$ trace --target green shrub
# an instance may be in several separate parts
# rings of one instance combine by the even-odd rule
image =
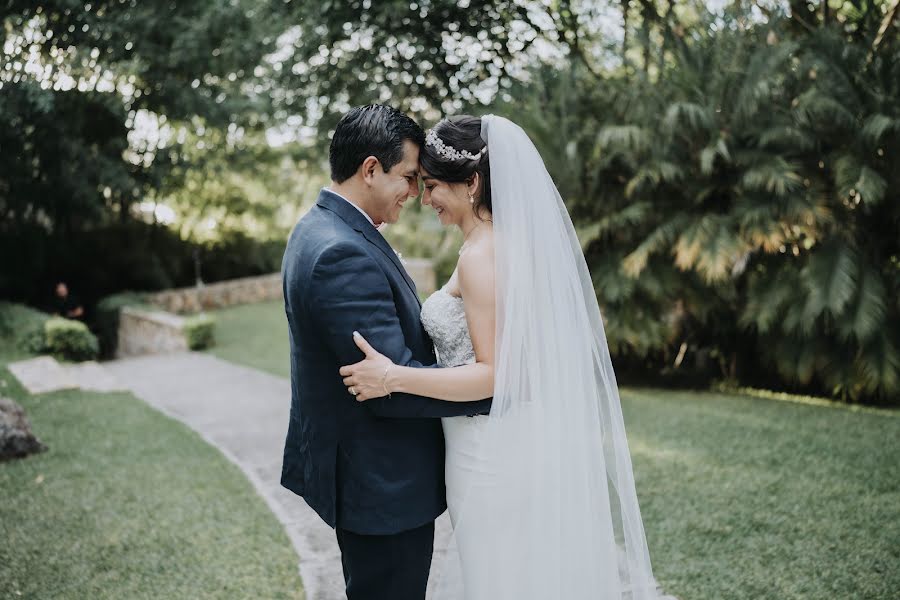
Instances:
[[[183,330],[189,349],[194,350],[206,349],[214,344],[215,318],[207,314],[200,314],[185,319]]]
[[[83,323],[59,317],[52,317],[45,322],[44,327],[46,349],[51,353],[61,358],[74,361],[89,360],[96,358],[99,352],[99,344],[97,339]]]
[[[99,339],[101,355],[107,358],[112,358],[115,354],[117,348],[119,319],[121,308],[125,306],[143,306],[145,301],[145,294],[136,292],[127,291],[108,296],[99,301],[95,309],[94,324],[94,329]]]
[[[45,337],[44,328],[45,324],[52,316],[24,305],[6,302],[0,302],[0,336],[18,349],[31,354],[39,354],[45,350]]]

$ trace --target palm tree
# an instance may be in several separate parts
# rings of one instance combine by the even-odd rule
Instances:
[[[822,27],[796,35],[785,19],[748,28],[738,5],[717,30],[669,40],[671,62],[655,85],[611,75],[602,81],[574,65],[568,72],[537,71],[529,86],[528,102],[515,105],[542,151],[580,229],[599,298],[613,324],[606,330],[615,353],[653,361],[658,367],[717,371],[719,377],[828,393],[847,400],[887,400],[900,395],[900,197],[900,108],[900,48],[883,42],[871,60],[871,40],[848,41],[839,29]]]

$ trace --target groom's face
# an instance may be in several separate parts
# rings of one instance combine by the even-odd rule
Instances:
[[[371,215],[376,222],[394,223],[398,221],[403,205],[409,198],[418,196],[418,169],[419,147],[408,139],[403,142],[403,156],[400,162],[395,164],[386,174],[380,166],[374,170],[371,186],[372,196],[372,208],[376,215]]]

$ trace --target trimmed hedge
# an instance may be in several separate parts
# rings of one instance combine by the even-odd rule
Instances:
[[[213,345],[214,341],[215,323],[215,318],[207,314],[199,314],[185,319],[183,330],[189,349],[194,350],[199,350],[207,348]]]
[[[30,354],[50,353],[63,359],[77,361],[96,359],[99,352],[99,344],[97,339],[90,331],[84,323],[50,315],[24,305],[0,301],[0,336],[11,343],[18,349]]]
[[[45,324],[52,316],[22,304],[6,302],[0,302],[0,336],[8,340],[18,349],[30,354],[39,354],[45,350],[45,333],[44,328]]]
[[[97,338],[90,331],[84,323],[59,317],[53,317],[44,322],[45,344],[46,351],[60,358],[75,361],[91,360],[97,358],[99,351],[99,344]]]

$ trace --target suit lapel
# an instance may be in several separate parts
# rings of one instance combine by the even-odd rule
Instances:
[[[368,230],[363,229],[361,232],[366,238],[370,242],[380,249],[393,263],[404,279],[416,298],[417,302],[421,305],[415,284],[405,269],[396,253],[377,229],[370,225]]]
[[[406,271],[396,253],[381,234],[366,218],[360,211],[340,196],[324,188],[320,193],[317,204],[323,208],[336,214],[355,230],[362,234],[367,240],[378,248],[395,266],[409,287],[421,307],[421,303],[414,282]]]

